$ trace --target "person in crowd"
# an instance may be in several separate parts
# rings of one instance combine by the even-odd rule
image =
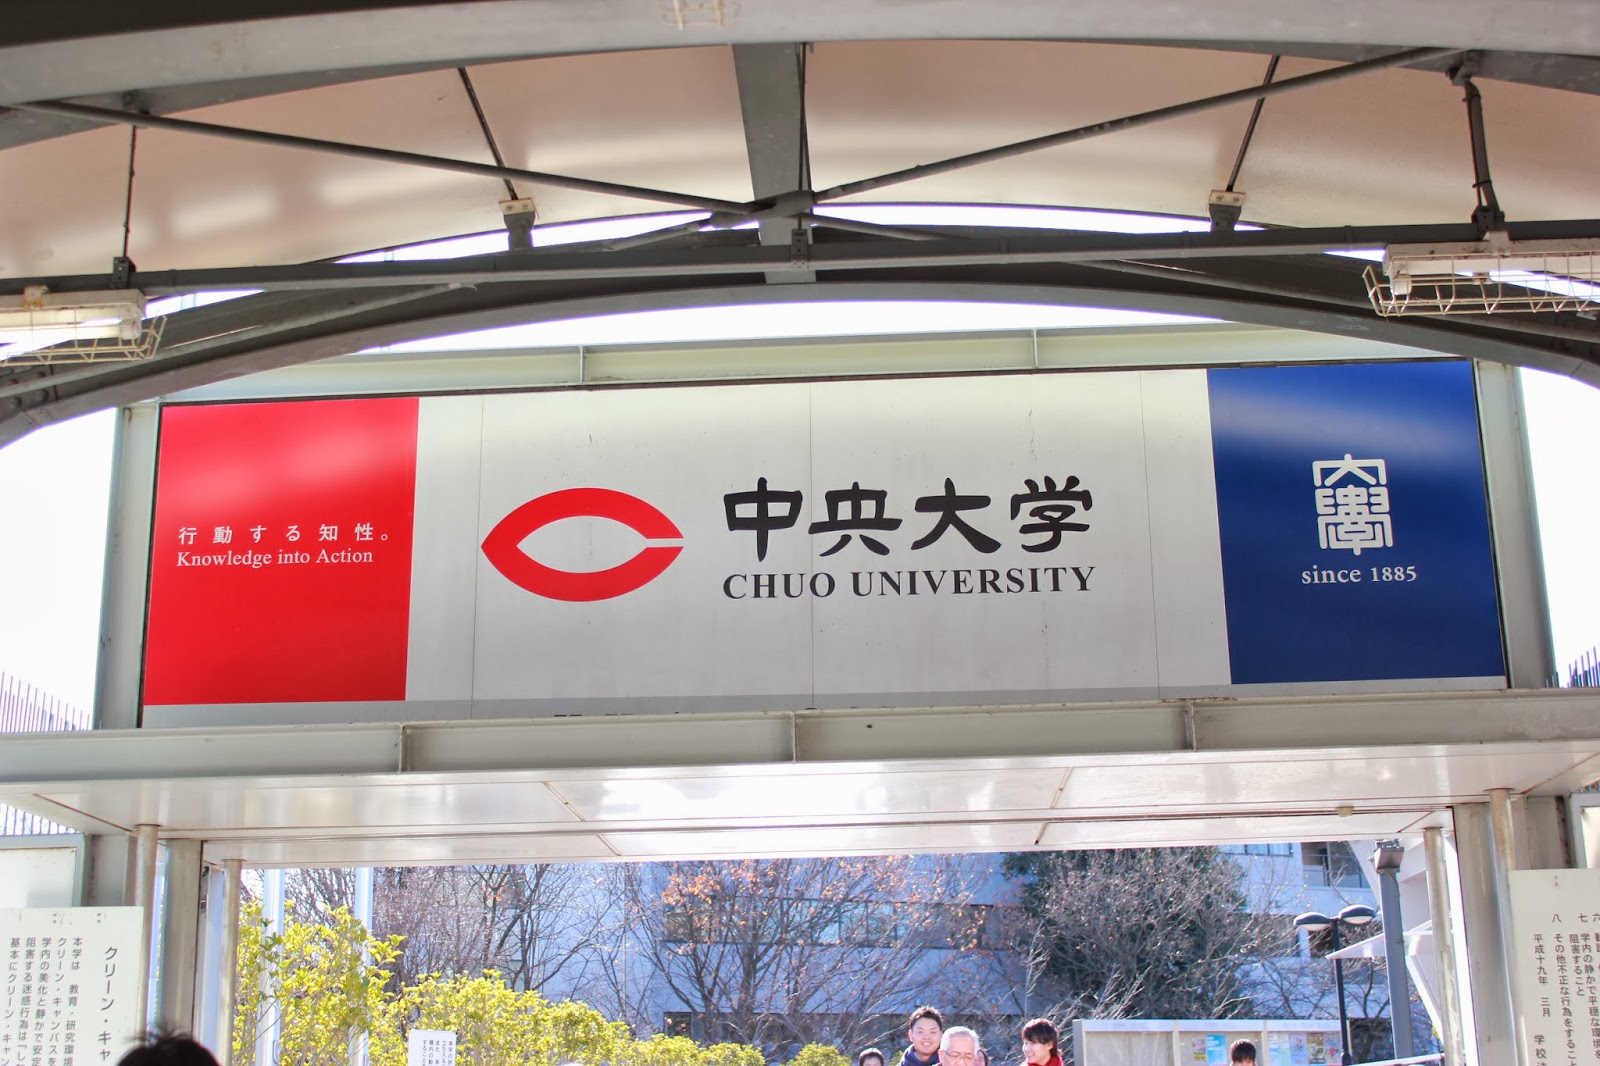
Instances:
[[[938,1010],[931,1006],[924,1005],[916,1009],[909,1017],[907,1035],[909,1044],[902,1059],[901,1066],[936,1066],[940,1061],[941,1038],[944,1031],[942,1017]]]
[[[983,1055],[981,1041],[976,1031],[964,1026],[953,1026],[943,1031],[938,1050],[938,1061],[941,1066],[979,1066]]]
[[[146,1034],[141,1042],[122,1056],[116,1066],[218,1066],[217,1061],[208,1049],[187,1034],[152,1032]]]
[[[878,1048],[873,1047],[862,1050],[856,1057],[856,1066],[886,1066],[884,1055]]]
[[[1022,1029],[1022,1040],[1025,1066],[1063,1066],[1059,1050],[1059,1034],[1057,1029],[1048,1019],[1036,1018],[1026,1023]]]
[[[1241,1039],[1232,1044],[1229,1051],[1231,1066],[1256,1066],[1257,1060],[1257,1052],[1254,1043],[1246,1039]]]

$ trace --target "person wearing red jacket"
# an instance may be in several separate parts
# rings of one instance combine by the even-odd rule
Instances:
[[[1022,1036],[1024,1056],[1024,1066],[1062,1066],[1062,1061],[1059,1051],[1059,1034],[1055,1026],[1046,1019],[1038,1018],[1026,1023],[1022,1030]]]

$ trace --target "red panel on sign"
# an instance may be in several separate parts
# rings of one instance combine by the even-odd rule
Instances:
[[[144,696],[146,705],[402,700],[405,695],[418,410],[415,397],[171,408],[163,414],[153,537]]]

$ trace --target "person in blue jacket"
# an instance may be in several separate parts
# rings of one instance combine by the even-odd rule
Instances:
[[[932,1006],[925,1005],[918,1008],[909,1016],[907,1034],[909,1044],[902,1057],[901,1066],[937,1066],[940,1060],[939,1055],[940,1042],[944,1029],[941,1013]]]

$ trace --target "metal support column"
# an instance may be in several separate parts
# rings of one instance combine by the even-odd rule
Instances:
[[[373,930],[373,918],[375,899],[375,870],[369,866],[355,869],[352,915],[363,924],[369,932]],[[364,1032],[351,1035],[349,1050],[349,1066],[367,1066],[370,1061],[368,1035]],[[363,949],[363,964],[371,964],[370,952]]]
[[[1512,870],[1529,868],[1525,808],[1519,803],[1514,811],[1512,792],[1509,788],[1490,789],[1491,807],[1491,826],[1494,845],[1496,885],[1500,912],[1501,956],[1504,961],[1503,972],[1507,989],[1507,1001],[1511,1011],[1512,1031],[1519,1054],[1528,1047],[1523,1017],[1517,1002],[1517,985],[1514,976],[1510,874]]]
[[[1498,819],[1488,803],[1461,804],[1452,808],[1453,812],[1468,955],[1465,971],[1471,983],[1476,1033],[1476,1061],[1484,1066],[1520,1063],[1509,980],[1510,964],[1505,952],[1504,887],[1506,880],[1501,844],[1496,841],[1493,825]],[[1503,807],[1508,816],[1509,805],[1495,804]]]
[[[211,1046],[220,1066],[232,1066],[238,972],[238,957],[242,859],[232,858],[225,861],[222,874],[221,923],[216,984],[218,989],[215,1027]]]
[[[1523,799],[1525,832],[1528,869],[1569,869],[1575,867],[1574,840],[1569,812],[1568,796],[1530,796]]]
[[[84,872],[80,905],[91,907],[127,906],[132,904],[130,871],[135,868],[136,854],[133,839],[125,833],[98,835],[86,835],[84,842]]]
[[[214,866],[206,866],[204,876],[204,908],[201,922],[196,1003],[193,1035],[209,1049],[218,1045],[218,1013],[220,992],[224,982],[222,978],[222,941],[226,934],[224,897],[226,893],[225,872]]]
[[[131,885],[127,895],[141,909],[140,972],[137,1016],[142,1026],[150,1018],[150,979],[154,922],[156,868],[158,841],[158,826],[145,824],[137,827],[134,861],[129,870]]]
[[[205,912],[202,924],[200,978],[194,1031],[197,1038],[214,1052],[220,1066],[227,1066],[231,1052],[233,1015],[235,1006],[242,860],[229,860],[220,868],[208,867],[205,876]]]
[[[120,409],[113,451],[112,490],[102,601],[94,715],[96,729],[138,728],[145,612],[148,600],[148,578],[158,413],[153,406]]]
[[[1519,867],[1516,851],[1517,837],[1514,827],[1511,790],[1506,788],[1490,789],[1491,825],[1494,845],[1495,873],[1498,884],[1502,891],[1501,898],[1504,903],[1504,889],[1508,881],[1509,871]]]
[[[1499,572],[1507,658],[1507,673],[1512,688],[1542,688],[1556,671],[1537,518],[1533,497],[1530,455],[1518,369],[1510,365],[1474,363],[1485,460],[1486,485],[1492,514],[1496,565]]]
[[[1379,843],[1375,864],[1379,881],[1382,920],[1385,943],[1385,965],[1389,994],[1392,1033],[1395,1057],[1404,1059],[1413,1056],[1410,998],[1399,884],[1399,869],[1404,850],[1398,842]]]
[[[1429,827],[1423,831],[1427,862],[1432,934],[1438,979],[1440,1024],[1444,1055],[1444,1066],[1463,1066],[1465,1060],[1462,1017],[1462,1003],[1458,978],[1459,973],[1452,916],[1449,870],[1442,829]]]
[[[269,869],[263,874],[262,913],[266,920],[268,934],[282,934],[285,920],[285,872],[281,869]],[[279,1032],[279,1012],[274,1004],[257,1023],[253,1060],[254,1066],[278,1066]],[[261,976],[263,992],[268,991],[269,976],[265,972]]]
[[[196,840],[168,841],[162,930],[161,977],[157,1008],[157,1023],[167,1031],[191,1031],[194,1026],[201,903],[204,879],[201,858],[201,842]]]

